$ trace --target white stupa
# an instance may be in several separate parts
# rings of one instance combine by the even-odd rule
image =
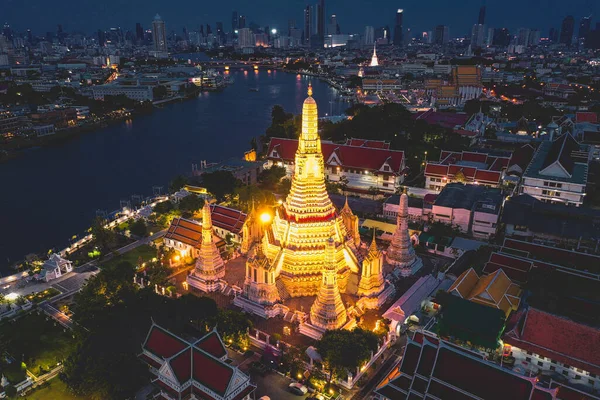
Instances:
[[[376,44],[374,44],[374,49],[370,65],[370,67],[375,67],[379,66],[378,60],[376,52]]]

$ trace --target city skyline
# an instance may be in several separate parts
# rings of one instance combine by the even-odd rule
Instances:
[[[269,0],[258,0],[249,7],[247,3],[237,0],[229,1],[226,7],[222,5],[207,5],[203,7],[191,2],[187,8],[170,8],[154,0],[144,3],[134,0],[115,8],[94,4],[73,10],[66,4],[54,4],[52,9],[46,9],[43,3],[34,1],[26,5],[13,1],[10,7],[5,7],[4,23],[9,23],[14,30],[23,32],[30,28],[37,36],[49,31],[55,31],[57,24],[62,24],[64,31],[80,31],[89,35],[97,30],[120,26],[124,31],[135,31],[135,23],[141,23],[145,29],[149,28],[154,14],[159,13],[167,24],[167,31],[180,32],[183,27],[193,31],[203,24],[214,24],[219,20],[229,30],[232,11],[247,17],[247,23],[254,22],[261,26],[270,26],[286,31],[289,19],[295,20],[297,26],[302,26],[304,7],[318,3],[314,1],[301,0],[283,4]],[[369,0],[352,0],[345,2],[330,0],[326,2],[326,20],[332,14],[336,14],[342,33],[362,33],[365,26],[395,26],[394,19],[398,8],[404,8],[404,30],[410,28],[413,33],[433,30],[436,25],[449,25],[453,37],[469,35],[473,24],[477,22],[482,0],[466,0],[459,3],[436,0],[427,3],[379,1],[375,4]],[[566,4],[557,0],[535,0],[524,4],[515,0],[508,0],[500,4],[486,4],[486,23],[487,27],[506,28],[512,31],[522,27],[539,29],[545,36],[551,27],[559,29],[564,16],[573,15],[577,24],[582,17],[592,15],[592,25],[595,25],[594,16],[600,15],[600,3],[589,0],[575,0]]]

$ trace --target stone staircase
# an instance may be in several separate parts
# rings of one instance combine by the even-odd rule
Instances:
[[[289,311],[283,316],[283,318],[286,322],[293,323],[297,318],[297,316],[295,312]]]
[[[276,281],[276,285],[281,301],[285,301],[291,298],[291,297],[281,279],[277,279]]]

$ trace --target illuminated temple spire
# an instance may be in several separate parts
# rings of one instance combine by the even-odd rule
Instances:
[[[348,199],[346,195],[345,203],[340,212],[345,226],[348,233],[352,238],[356,247],[360,246],[360,242],[359,223],[359,219],[352,211],[348,203]]]
[[[417,271],[422,265],[422,260],[416,254],[411,241],[408,229],[408,196],[405,190],[400,197],[396,228],[390,245],[387,250],[386,259],[388,263],[400,268],[402,276],[407,276]]]
[[[323,330],[329,330],[341,328],[346,323],[347,317],[347,313],[342,301],[337,281],[337,277],[335,255],[336,250],[333,238],[329,238],[325,252],[325,263],[322,274],[322,279],[319,291],[317,297],[310,310],[310,319],[312,325]]]
[[[362,271],[359,284],[358,295],[370,297],[379,295],[385,288],[385,282],[383,276],[383,256],[381,251],[377,247],[375,236],[375,230],[374,228],[372,241],[367,255],[363,261],[362,266]]]
[[[371,67],[375,67],[379,66],[378,59],[376,52],[376,43],[374,43],[374,48],[372,58],[370,64]]]
[[[210,206],[207,201],[202,210],[202,239],[199,254],[196,263],[195,268],[187,279],[188,284],[204,291],[214,291],[220,288],[218,281],[224,277],[225,273],[225,269],[224,262],[216,245],[213,238],[213,230]]]

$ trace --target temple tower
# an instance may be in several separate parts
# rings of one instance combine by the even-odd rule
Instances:
[[[246,263],[246,276],[244,284],[244,292],[247,298],[254,302],[265,305],[271,305],[275,303],[280,299],[275,280],[275,273],[268,260],[264,254],[261,246],[256,246],[254,253],[249,258]]]
[[[412,244],[409,234],[408,225],[408,196],[405,191],[400,197],[396,228],[390,245],[387,250],[386,261],[390,264],[400,269],[401,276],[408,276],[414,273],[422,267],[422,260],[417,256]]]
[[[375,230],[373,233],[373,239],[369,249],[369,251],[362,264],[362,271],[358,291],[358,296],[374,297],[379,295],[385,288],[385,282],[383,276],[383,254],[377,247],[375,237]]]
[[[376,42],[374,45],[374,49],[372,57],[370,64],[370,67],[375,67],[379,66],[378,60],[376,52]]]
[[[213,231],[210,206],[207,201],[202,210],[202,240],[199,255],[196,262],[195,268],[187,278],[188,284],[206,292],[216,291],[220,289],[219,280],[225,276],[225,269],[224,262],[216,246],[213,236]]]
[[[312,87],[309,85],[308,96],[303,103],[302,118],[302,129],[295,156],[294,171],[290,193],[283,204],[277,208],[271,224],[264,227],[264,233],[262,243],[264,253],[274,267],[276,276],[291,297],[314,296],[319,292],[323,268],[325,264],[324,251],[330,238],[335,242],[334,266],[337,273],[340,290],[345,291],[351,273],[358,274],[360,268],[354,244],[354,236],[349,237],[343,218],[337,212],[327,193],[325,183],[324,162],[318,130],[318,118],[317,105],[312,96]]]
[[[359,218],[355,215],[353,213],[348,203],[347,196],[345,203],[340,213],[348,234],[352,237],[354,244],[357,248],[359,247],[361,242],[359,230]]]
[[[337,277],[335,257],[336,247],[334,239],[330,238],[327,243],[325,251],[325,264],[323,270],[321,283],[317,297],[312,306],[310,312],[310,320],[312,325],[323,330],[331,330],[340,328],[347,322],[347,314],[343,303],[341,297],[337,282]]]
[[[255,208],[253,202],[251,210],[246,219],[243,225],[242,230],[242,237],[241,250],[240,248],[242,254],[248,254],[248,253],[254,244],[260,242],[262,236],[264,232],[258,213]]]

